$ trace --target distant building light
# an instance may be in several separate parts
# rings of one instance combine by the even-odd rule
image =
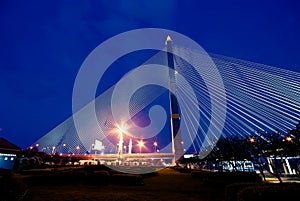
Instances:
[[[12,154],[0,153],[0,156],[16,156],[16,154]]]
[[[184,158],[190,158],[194,157],[194,154],[186,154],[185,153]]]

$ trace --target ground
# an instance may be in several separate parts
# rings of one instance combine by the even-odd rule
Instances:
[[[205,186],[199,179],[192,178],[190,173],[180,173],[170,168],[159,170],[158,175],[144,179],[144,185],[140,186],[125,186],[111,185],[97,186],[81,185],[49,186],[35,186],[30,188],[29,195],[31,201],[51,201],[61,201],[76,200],[80,201],[89,200],[99,200],[114,201],[118,200],[122,201],[129,200],[143,201],[162,200],[179,200],[190,201],[194,200],[201,201],[217,201],[222,200],[224,194],[223,189]]]

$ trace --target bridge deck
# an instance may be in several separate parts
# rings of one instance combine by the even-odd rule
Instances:
[[[169,159],[174,157],[174,154],[172,153],[134,153],[130,154],[121,154],[123,155],[117,154],[86,154],[88,155],[76,154],[71,157],[85,159],[97,159],[102,160],[100,159],[107,160],[111,160],[124,159],[122,160],[131,159]]]

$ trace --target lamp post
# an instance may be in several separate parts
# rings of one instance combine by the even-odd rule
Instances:
[[[67,144],[65,143],[62,144],[61,152],[64,154],[68,154]]]
[[[124,145],[124,152],[126,155],[126,151],[127,147],[128,146]]]
[[[118,152],[119,156],[121,156],[123,151],[122,152],[123,148],[123,135],[122,131],[119,131],[119,139],[118,148]]]
[[[35,146],[37,151],[39,151],[39,145],[38,142]]]
[[[79,154],[80,146],[76,146],[77,154]]]
[[[55,152],[56,147],[54,145],[52,148],[52,154],[56,153]]]
[[[130,137],[128,148],[128,154],[132,154],[132,139]]]
[[[126,133],[126,128],[123,124],[122,126],[119,127],[119,125],[117,131],[119,133],[119,137],[118,150],[118,154],[119,158],[122,158],[123,150],[123,144],[124,142],[123,137],[123,133]]]
[[[157,148],[158,144],[156,141],[153,143],[154,147],[154,152],[157,152]]]
[[[140,151],[140,155],[141,153],[142,148],[144,145],[144,141],[140,140],[139,142],[138,140],[138,144]]]

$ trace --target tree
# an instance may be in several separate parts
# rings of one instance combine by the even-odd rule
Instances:
[[[210,154],[205,159],[214,160],[217,168],[219,171],[223,171],[223,167],[218,165],[224,161],[225,161],[230,164],[233,168],[233,171],[240,171],[240,169],[244,170],[244,163],[251,158],[250,152],[248,150],[248,146],[245,140],[246,139],[241,139],[237,137],[224,137],[220,138],[217,144]],[[240,168],[236,167],[239,165],[242,168]]]
[[[289,130],[285,135],[280,132],[272,132],[266,131],[264,132],[260,131],[256,132],[256,137],[251,137],[248,141],[250,145],[250,149],[251,153],[255,160],[254,160],[258,165],[261,172],[264,178],[263,169],[267,170],[270,174],[274,176],[278,179],[281,184],[282,182],[281,175],[281,167],[285,167],[284,159],[287,157],[298,157],[300,152],[299,153],[300,141],[300,122],[295,129]],[[299,157],[297,162],[299,167]],[[298,171],[299,175],[299,168]]]
[[[296,158],[297,156],[296,167],[297,165],[296,172],[300,177],[300,161],[298,156],[300,156],[300,122],[296,125],[295,129],[290,130],[289,129],[285,138],[285,150],[287,155],[292,156]]]

